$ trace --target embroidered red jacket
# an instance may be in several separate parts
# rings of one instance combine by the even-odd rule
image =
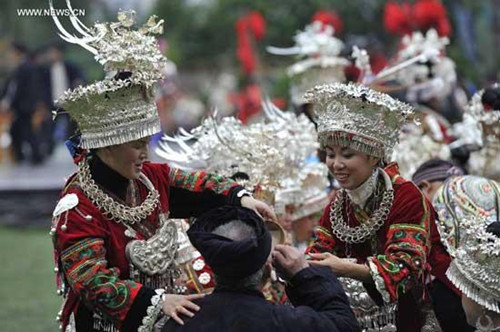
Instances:
[[[360,244],[347,245],[332,234],[330,216],[331,202],[325,209],[318,228],[315,233],[317,239],[305,252],[331,252],[340,257],[346,257],[346,249],[350,252],[350,256],[357,259],[359,263],[368,263],[371,267],[376,289],[386,302],[398,301],[398,330],[405,331],[420,331],[416,310],[417,301],[408,292],[417,285],[424,286],[426,273],[428,271],[456,291],[444,274],[451,260],[440,241],[440,237],[435,224],[435,212],[431,204],[413,183],[400,177],[396,164],[391,164],[384,169],[391,179],[394,190],[394,200],[386,222],[377,232],[375,238]],[[343,211],[343,219],[349,221],[349,227],[358,226],[366,215],[362,212],[350,205]]]
[[[84,305],[91,312],[95,312],[116,325],[121,331],[137,330],[155,291],[130,279],[129,274],[129,264],[126,258],[125,247],[132,238],[125,235],[126,226],[110,219],[101,212],[82,191],[78,183],[78,177],[74,175],[69,180],[61,195],[76,194],[78,198],[78,205],[54,218],[53,227],[57,228],[54,238],[55,256],[61,279],[69,287],[66,292],[62,315],[62,327],[64,331],[72,313],[76,315],[80,307]],[[134,227],[139,239],[149,238],[159,226],[157,217],[159,213],[170,213],[171,218],[186,218],[196,216],[210,208],[226,204],[240,204],[240,198],[235,194],[243,188],[230,180],[201,171],[195,172],[187,172],[172,168],[166,164],[144,163],[143,172],[149,179],[160,195],[160,203],[153,213],[140,223],[141,227]],[[145,185],[136,179],[135,185],[138,189],[139,204],[146,198],[148,191]]]

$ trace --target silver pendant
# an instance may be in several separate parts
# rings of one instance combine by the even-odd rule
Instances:
[[[133,230],[128,228],[124,231],[125,236],[129,237],[130,238],[136,238],[137,233]]]

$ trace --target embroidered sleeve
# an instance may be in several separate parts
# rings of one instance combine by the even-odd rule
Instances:
[[[169,172],[169,196],[170,216],[173,218],[183,218],[196,217],[205,212],[213,208],[229,204],[234,205],[241,205],[241,195],[238,194],[245,189],[230,179],[202,171],[188,172],[173,168]]]
[[[334,252],[335,245],[335,241],[330,231],[323,227],[319,226],[314,229],[314,240],[311,246],[306,249],[306,253],[317,253],[330,252]]]
[[[403,205],[396,207],[396,211],[393,216],[389,215],[390,224],[386,237],[383,253],[367,259],[376,288],[381,294],[385,302],[391,302],[395,301],[423,279],[423,274],[427,267],[427,257],[429,249],[429,226],[430,216],[428,203],[416,188],[417,192],[408,192],[404,200],[400,201]]]
[[[325,208],[322,216],[319,222],[319,226],[314,229],[314,238],[311,245],[306,249],[306,253],[320,253],[327,252],[332,253],[338,256],[343,256],[344,254],[340,247],[338,246],[336,241],[332,234],[331,229],[331,225],[329,217],[330,207],[331,201]]]
[[[230,190],[238,184],[232,180],[225,177],[213,174],[203,171],[198,171],[188,172],[175,168],[171,168],[170,173],[170,186],[184,189],[195,192],[200,192],[206,190],[210,190],[216,193],[216,194],[229,195]]]
[[[88,307],[93,311],[100,313],[105,318],[119,325],[123,322],[135,298],[141,287],[141,285],[129,280],[123,280],[119,279],[119,270],[116,268],[108,268],[105,256],[106,252],[103,239],[99,238],[86,238],[63,250],[61,254],[61,263],[67,280],[71,287],[83,300]]]

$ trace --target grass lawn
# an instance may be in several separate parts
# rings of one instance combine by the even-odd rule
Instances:
[[[53,271],[54,265],[52,255],[52,245],[48,229],[18,228],[0,227],[0,331],[27,331],[34,332],[57,331],[58,325],[55,318],[62,302],[60,297],[56,295],[55,278]]]

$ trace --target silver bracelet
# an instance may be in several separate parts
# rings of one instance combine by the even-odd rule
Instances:
[[[248,196],[252,198],[253,198],[253,196],[252,192],[251,192],[246,189],[243,189],[241,190],[236,194],[238,198],[242,198],[244,196]]]

